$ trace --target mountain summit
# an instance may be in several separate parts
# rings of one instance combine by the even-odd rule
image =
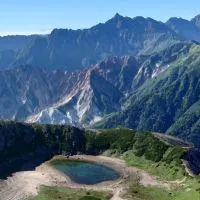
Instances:
[[[72,71],[84,68],[96,63],[101,60],[109,56],[120,56],[129,55],[148,54],[159,51],[183,38],[165,25],[165,24],[149,18],[136,17],[132,19],[128,17],[124,17],[117,14],[114,17],[103,24],[99,24],[88,29],[79,30],[59,29],[55,29],[48,35],[44,37],[38,37],[18,50],[10,49],[13,53],[8,60],[4,53],[0,53],[0,68],[7,68],[22,65],[30,65],[38,67],[55,69],[57,68],[61,68]]]
[[[194,24],[200,28],[200,14],[196,16],[191,20]]]

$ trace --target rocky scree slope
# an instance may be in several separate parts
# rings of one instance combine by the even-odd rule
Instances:
[[[60,100],[32,116],[28,117],[27,122],[32,123],[67,124],[71,124],[75,126],[89,126],[102,119],[107,114],[118,111],[120,110],[123,103],[128,96],[140,87],[147,81],[155,78],[170,67],[170,63],[174,61],[181,52],[187,51],[191,43],[179,43],[161,53],[155,54],[151,56],[141,56],[135,57],[131,56],[117,57],[110,57],[88,69],[82,71],[82,79],[73,84],[72,89],[67,93]]]
[[[70,92],[75,84],[81,79],[82,73],[70,73],[62,71],[48,71],[37,68],[26,66],[15,68],[10,70],[0,71],[0,117],[4,119],[11,119],[24,120],[28,116],[33,113],[38,111],[43,108],[45,108],[53,103],[57,102],[58,100],[64,96],[64,94]]]

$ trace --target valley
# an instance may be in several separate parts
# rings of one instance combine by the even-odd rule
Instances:
[[[150,56],[136,56],[110,57],[102,61],[95,65],[81,71],[71,72],[60,70],[55,70],[51,71],[27,66],[20,67],[0,72],[1,82],[0,87],[0,91],[2,95],[0,99],[0,117],[3,119],[11,119],[30,123],[53,124],[67,124],[81,128],[85,127],[106,128],[121,126],[144,131],[166,132],[174,135],[194,143],[197,148],[199,148],[199,136],[198,132],[199,122],[199,94],[200,88],[198,76],[199,76],[199,54],[200,50],[199,46],[190,42],[181,42],[160,52]],[[8,109],[5,105],[9,105]]]
[[[13,62],[2,64],[0,75],[0,119],[15,120],[22,122],[48,124],[65,124],[83,128],[110,128],[120,126],[136,129],[142,131],[162,132],[171,134],[194,143],[196,148],[199,148],[199,93],[200,89],[199,82],[199,68],[200,64],[199,55],[200,50],[198,42],[200,29],[198,25],[198,16],[194,17],[191,21],[178,18],[170,18],[165,24],[150,18],[139,17],[131,18],[116,14],[113,18],[88,29],[77,30],[55,29],[50,34],[44,35],[1,37],[2,49],[2,57],[5,51],[13,51],[13,59],[0,57],[0,63],[8,60]],[[11,41],[12,45],[7,42]]]

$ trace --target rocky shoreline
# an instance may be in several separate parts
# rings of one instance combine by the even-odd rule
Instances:
[[[109,157],[101,156],[76,155],[74,156],[67,157],[65,156],[55,156],[50,160],[37,167],[34,171],[26,171],[14,173],[13,175],[6,180],[0,182],[0,200],[23,200],[30,196],[34,196],[38,194],[39,189],[41,185],[50,186],[56,186],[72,188],[78,189],[93,190],[113,192],[113,196],[112,200],[117,200],[124,199],[121,197],[124,190],[126,189],[127,183],[130,179],[131,176],[139,175],[141,184],[145,186],[155,186],[169,188],[171,183],[164,182],[159,180],[155,177],[150,175],[144,171],[138,169],[133,167],[127,167],[125,162],[117,158],[113,158]],[[112,168],[120,173],[120,178],[114,181],[110,181],[104,182],[98,184],[90,185],[81,185],[73,182],[66,176],[49,165],[50,161],[55,159],[66,159],[81,160],[99,163]]]

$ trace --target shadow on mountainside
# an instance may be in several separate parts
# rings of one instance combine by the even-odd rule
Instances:
[[[23,171],[30,171],[35,170],[36,167],[40,165],[44,162],[52,158],[55,153],[51,150],[46,148],[42,148],[32,153],[27,153],[19,157],[14,158],[6,160],[5,161],[0,163],[0,179],[5,179],[13,174],[13,173]]]

